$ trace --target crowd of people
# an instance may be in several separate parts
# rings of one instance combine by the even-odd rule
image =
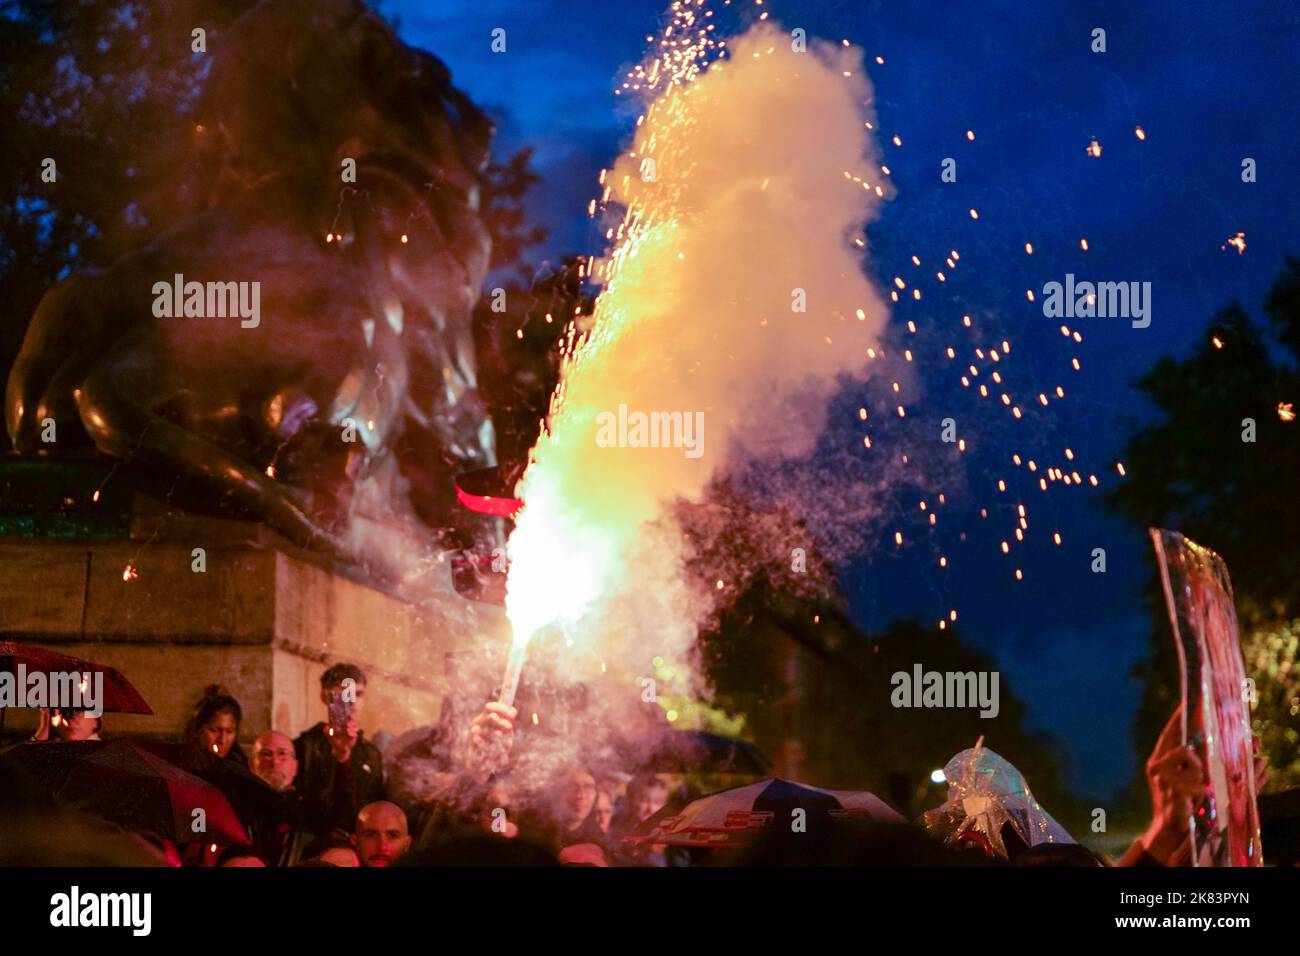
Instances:
[[[294,738],[271,728],[257,734],[248,752],[239,743],[244,714],[238,700],[218,684],[207,687],[192,712],[179,747],[166,753],[180,766],[210,780],[233,785],[225,792],[248,837],[248,843],[221,844],[195,840],[185,844],[147,832],[136,833],[175,865],[278,867],[309,866],[384,867],[474,835],[492,836],[489,846],[507,839],[531,852],[531,862],[607,864],[654,861],[653,852],[637,854],[622,841],[668,803],[669,786],[657,776],[609,771],[599,776],[584,768],[568,768],[556,775],[542,797],[520,808],[512,799],[508,777],[502,772],[513,742],[516,709],[491,702],[472,720],[460,759],[434,799],[421,800],[392,793],[381,750],[359,727],[368,688],[366,674],[356,665],[341,663],[328,668],[320,679],[325,718]],[[25,746],[52,741],[100,740],[104,721],[81,710],[42,710],[40,726]],[[276,800],[248,799],[245,781],[249,774],[278,796]]]
[[[250,867],[375,867],[448,864],[691,865],[710,861],[710,856],[644,840],[647,821],[679,798],[659,775],[571,765],[549,775],[545,785],[517,792],[511,774],[517,711],[497,702],[486,703],[455,742],[455,754],[435,793],[419,799],[395,784],[380,748],[359,727],[366,696],[367,675],[357,666],[340,662],[321,675],[321,699],[326,717],[294,739],[271,728],[257,734],[248,753],[238,744],[244,715],[237,699],[218,685],[207,688],[192,713],[174,762],[222,788],[247,835],[247,842],[177,841],[145,830],[131,834],[171,865]],[[1174,715],[1146,765],[1153,807],[1150,826],[1119,861],[1108,860],[1076,844],[1038,845],[1007,830],[1000,839],[955,842],[982,851],[980,862],[1018,862],[1024,865],[1088,865],[1175,866],[1188,864],[1187,820],[1197,797],[1205,791],[1205,771],[1195,752],[1179,743]],[[928,863],[972,862],[930,824],[882,827],[839,827],[832,841],[782,841],[780,832],[726,862],[793,862]],[[47,711],[28,747],[50,740],[99,740],[103,719],[79,711]],[[248,782],[259,792],[250,798]]]

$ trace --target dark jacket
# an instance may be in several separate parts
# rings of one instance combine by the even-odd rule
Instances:
[[[314,835],[303,827],[303,802],[300,794],[292,786],[280,794],[283,799],[283,807],[279,813],[263,813],[246,823],[246,829],[254,846],[259,850],[268,867],[289,867],[297,865],[301,861],[304,848],[314,839]]]
[[[303,800],[303,825],[309,832],[323,834],[335,829],[353,832],[358,811],[369,803],[385,799],[385,791],[382,758],[379,750],[360,733],[347,763],[341,764],[334,759],[325,723],[321,722],[299,736],[294,742],[299,768],[293,785]]]
[[[249,761],[247,755],[242,749],[237,741],[233,745],[231,750],[226,759],[232,760],[242,767],[249,768]]]
[[[587,817],[577,828],[570,830],[561,825],[547,809],[534,809],[521,813],[519,823],[520,835],[537,844],[549,847],[557,852],[569,846],[581,844],[595,844],[607,851],[609,847],[608,836],[600,830],[596,821],[594,807]]]

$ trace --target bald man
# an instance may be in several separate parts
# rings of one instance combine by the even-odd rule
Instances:
[[[292,739],[279,731],[267,730],[257,737],[253,747],[253,757],[251,768],[255,774],[274,790],[283,793],[291,788],[298,769],[298,763]]]
[[[355,850],[349,847],[334,847],[323,852],[316,859],[334,866],[349,868],[356,868],[360,866],[359,857]]]
[[[364,867],[386,867],[407,852],[411,843],[406,816],[403,810],[391,802],[379,801],[368,804],[359,811],[356,822],[355,842]]]

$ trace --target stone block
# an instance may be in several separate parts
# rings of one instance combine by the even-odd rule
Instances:
[[[337,660],[359,664],[370,677],[362,726],[370,734],[383,730],[395,735],[435,721],[456,674],[447,667],[452,656],[471,656],[508,640],[508,628],[501,608],[468,601],[452,589],[448,564],[444,590],[422,604],[412,604],[313,563],[255,524],[183,514],[137,495],[129,539],[0,538],[0,635],[115,666],[135,684],[155,710],[154,716],[107,715],[105,732],[178,737],[204,686],[223,683],[240,702],[244,712],[240,738],[244,745],[269,726],[294,736],[326,716],[319,698],[319,676]],[[32,711],[7,714],[6,732],[35,726],[36,714]],[[205,548],[206,572],[193,571],[193,548]]]

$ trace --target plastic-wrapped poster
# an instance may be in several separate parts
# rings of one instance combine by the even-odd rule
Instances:
[[[1238,635],[1231,584],[1226,565],[1218,555],[1175,532],[1151,528],[1179,661],[1184,743],[1197,751],[1206,769],[1209,784],[1203,798],[1195,805],[1189,827],[1194,866],[1262,866],[1259,819],[1256,798],[1248,693]]]

